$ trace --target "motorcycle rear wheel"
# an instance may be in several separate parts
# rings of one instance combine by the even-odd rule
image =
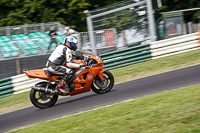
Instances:
[[[58,95],[54,94],[46,94],[43,92],[41,92],[37,90],[32,88],[30,92],[30,99],[33,105],[37,107],[42,109],[47,108],[52,106],[56,103],[58,99]]]
[[[112,74],[112,73],[107,70],[105,72],[104,70],[103,76],[104,80],[102,81],[99,77],[95,77],[95,78],[92,83],[91,87],[92,91],[96,92],[94,93],[103,94],[108,92],[113,88],[114,82],[114,78]]]

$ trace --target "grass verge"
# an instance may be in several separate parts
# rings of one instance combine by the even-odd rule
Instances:
[[[138,133],[164,133],[168,132],[173,133],[195,133],[200,132],[200,96],[200,84],[198,85],[192,86],[180,89],[164,92],[144,97],[139,99],[121,103],[116,104],[109,107],[102,108],[95,110],[54,120],[47,121],[42,123],[35,124],[26,128],[17,130],[18,131],[11,131],[14,133],[21,133],[19,132],[27,133],[31,132],[32,133],[47,133],[45,132],[52,133],[56,132],[63,133],[94,133],[92,132],[101,133],[133,133],[131,132]]]
[[[192,51],[170,56],[144,62],[136,64],[131,65],[129,66],[111,70],[115,78],[115,81],[118,83],[124,82],[130,80],[143,77],[161,73],[173,70],[190,66],[198,64],[200,64],[200,50],[196,50]]]
[[[129,66],[116,69],[110,71],[113,73],[115,79],[115,83],[119,83],[134,79],[152,75],[155,74],[168,71],[193,65],[200,64],[200,50],[195,50],[193,51],[192,51],[180,54],[170,56],[161,58],[159,59],[152,60],[145,62],[140,63],[131,65]],[[27,93],[15,95],[10,97],[2,98],[0,101],[0,114],[6,113],[12,111],[26,107],[31,106],[31,104],[29,98],[28,91]]]
[[[0,100],[0,114],[6,113],[9,112],[20,109],[27,107],[32,106],[32,104],[29,99],[29,92],[23,92],[25,93],[16,94],[18,95],[13,95],[8,97],[2,98]]]

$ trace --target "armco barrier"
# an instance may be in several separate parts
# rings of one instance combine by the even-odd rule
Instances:
[[[104,65],[103,67],[108,69],[112,69],[121,67],[145,61],[150,60],[151,58],[150,46],[146,44],[147,45],[139,45],[135,46],[125,49],[114,51],[109,53],[103,54],[100,55],[104,61]]]
[[[200,30],[198,30],[199,40],[199,45],[200,43]]]
[[[37,82],[41,81],[43,80],[37,79],[32,79],[28,78],[25,74],[19,74],[21,75],[14,76],[9,78],[3,79],[0,80],[0,98],[1,98],[15,94],[16,94],[30,90],[30,88],[34,86]]]
[[[198,49],[199,49],[200,44],[199,43],[199,39],[200,37],[198,32],[194,33],[181,36],[168,39],[163,40],[150,43],[150,46],[152,55],[152,59],[160,58],[162,57],[171,55],[176,54],[193,50]]]
[[[169,56],[171,55],[185,52],[198,49],[200,48],[200,31],[198,31],[198,32],[181,36],[163,40],[150,43],[150,45],[139,45],[131,47],[126,49],[115,51],[108,53],[100,55],[103,58],[104,62],[104,67],[108,69],[112,69],[125,66],[136,63],[146,61],[152,59],[160,58],[165,56]]]

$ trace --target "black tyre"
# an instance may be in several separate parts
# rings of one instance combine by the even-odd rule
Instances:
[[[102,81],[99,77],[95,77],[92,83],[91,88],[95,93],[102,94],[109,92],[113,87],[114,83],[114,78],[112,74],[113,73],[110,73],[107,69],[106,72],[105,70],[103,74],[104,80]]]
[[[54,94],[55,95],[51,94],[45,94],[44,92],[40,92],[37,90],[32,88],[30,92],[30,99],[33,105],[37,107],[42,109],[47,108],[52,106],[56,103],[58,99],[58,95]]]

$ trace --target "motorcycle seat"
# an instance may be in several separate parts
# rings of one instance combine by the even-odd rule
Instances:
[[[62,76],[64,75],[55,74],[47,70],[44,70],[45,74],[49,77],[56,76]]]

